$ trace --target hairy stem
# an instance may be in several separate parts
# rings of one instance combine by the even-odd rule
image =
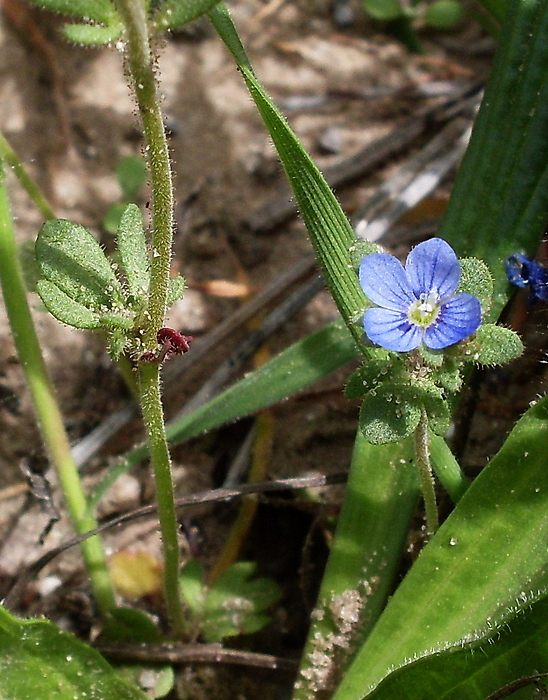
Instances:
[[[178,525],[174,500],[174,493],[169,452],[166,438],[163,411],[161,401],[158,363],[143,363],[140,367],[139,377],[140,381],[141,409],[147,432],[148,445],[155,476],[156,496],[164,554],[164,591],[167,611],[174,636],[181,638],[185,636],[185,625],[182,610],[179,582],[180,561],[179,556]]]
[[[172,248],[173,218],[173,196],[170,158],[164,127],[154,69],[154,58],[151,48],[145,4],[142,0],[115,0],[126,31],[128,67],[142,122],[152,187],[152,241],[151,278],[142,334],[144,349],[151,351],[157,346],[157,332],[164,324]],[[164,551],[164,590],[168,615],[173,633],[176,637],[184,637],[184,623],[179,585],[179,567],[178,527],[174,503],[170,456],[166,438],[160,386],[160,365],[149,362],[141,362],[139,368],[139,386],[141,407],[155,478],[158,512]]]
[[[7,312],[19,358],[30,389],[42,437],[52,463],[57,472],[73,523],[78,534],[82,534],[97,527],[96,519],[87,512],[87,503],[78,471],[72,456],[69,442],[50,379],[43,359],[27,299],[14,236],[2,162],[0,157],[0,280]],[[115,607],[114,595],[104,553],[100,539],[96,536],[82,542],[81,548],[85,564],[91,583],[95,599],[102,614],[106,614]]]
[[[126,30],[128,66],[143,126],[146,154],[150,171],[152,194],[152,242],[151,277],[147,312],[143,329],[143,338],[145,349],[152,350],[156,345],[156,333],[163,324],[165,312],[172,250],[173,220],[173,193],[171,167],[169,153],[155,76],[154,57],[151,50],[147,19],[143,0],[116,0],[117,7],[124,23]]]
[[[427,532],[433,535],[437,530],[439,526],[439,521],[435,490],[435,485],[430,460],[429,432],[428,421],[428,417],[424,406],[421,410],[421,417],[418,425],[415,431],[415,451],[420,478],[422,494],[424,499],[426,516]]]

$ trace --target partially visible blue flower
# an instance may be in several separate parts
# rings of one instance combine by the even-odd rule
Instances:
[[[516,254],[507,258],[506,263],[506,271],[510,283],[520,288],[529,287],[531,301],[537,299],[545,301],[548,300],[548,270],[539,263],[531,260],[524,255],[520,254]]]
[[[367,310],[364,315],[363,322],[365,333],[372,342],[390,350],[405,352],[415,349],[422,343],[430,349],[441,349],[455,344],[473,334],[481,324],[481,306],[479,300],[471,294],[455,293],[461,277],[460,264],[453,249],[442,239],[434,238],[415,246],[408,255],[405,267],[391,254],[377,253],[366,256],[361,263],[359,270],[360,284],[367,297],[378,306]]]

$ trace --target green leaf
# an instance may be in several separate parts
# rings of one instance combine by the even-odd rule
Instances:
[[[89,309],[68,296],[55,284],[46,280],[39,280],[36,286],[36,290],[48,311],[59,321],[73,327],[81,329],[96,329],[100,327],[100,318],[99,314]]]
[[[482,316],[486,316],[491,306],[494,288],[493,279],[487,266],[483,261],[476,258],[464,258],[459,261],[461,269],[461,278],[456,292],[471,294],[479,299],[482,309]]]
[[[350,248],[351,260],[354,268],[357,274],[360,265],[364,257],[371,254],[384,252],[381,246],[375,243],[358,239]]]
[[[39,7],[66,15],[107,24],[116,16],[116,10],[110,0],[28,0],[33,4]]]
[[[65,24],[62,29],[63,34],[67,40],[80,45],[100,46],[105,44],[109,44],[117,40],[120,36],[124,27],[120,21],[113,21],[107,25],[91,24]]]
[[[405,14],[401,4],[399,0],[362,0],[365,11],[374,19],[381,21],[391,21],[404,16]]]
[[[442,700],[482,700],[516,680],[548,672],[548,601],[543,599],[498,631],[495,638],[471,649],[452,650],[420,660],[392,674],[368,697],[372,700],[391,700],[400,697],[410,700],[422,700],[427,697]],[[525,697],[534,698],[532,681]]]
[[[444,362],[440,368],[436,369],[432,374],[432,378],[438,386],[443,387],[448,393],[455,393],[462,387],[463,381],[459,364],[455,362],[452,358],[446,357]]]
[[[464,18],[465,13],[462,3],[458,0],[435,0],[427,9],[424,16],[424,20],[430,27],[441,30],[447,30],[456,27]]]
[[[123,292],[111,266],[100,245],[89,231],[82,226],[62,219],[48,221],[41,227],[35,246],[37,263],[44,278],[54,284],[74,301],[91,310],[110,309],[123,302]]]
[[[123,314],[124,309],[120,309],[120,313],[102,313],[99,317],[100,325],[107,328],[125,330],[131,330],[134,326],[134,315],[130,313]]]
[[[447,401],[444,397],[442,391],[432,383],[422,385],[419,395],[427,413],[429,426],[432,431],[437,435],[444,435],[447,431],[450,425],[451,417]]]
[[[376,389],[382,383],[393,377],[396,373],[401,370],[401,362],[397,359],[391,359],[389,352],[384,352],[384,356],[367,359],[365,363],[350,376],[345,387],[345,396],[350,399],[354,399],[363,397],[371,391]]]
[[[184,293],[186,289],[186,280],[182,276],[178,275],[177,276],[170,278],[168,287],[167,302],[167,307],[169,307],[176,301],[183,297]]]
[[[501,449],[466,492],[455,509],[423,551],[389,603],[373,631],[360,650],[335,695],[333,700],[361,700],[391,673],[420,659],[492,637],[505,627],[516,613],[544,595],[547,588],[548,486],[545,449],[548,439],[548,399],[545,398],[524,414]]]
[[[308,386],[357,355],[357,349],[352,338],[342,323],[333,323],[320,330],[295,344],[191,414],[168,426],[168,439],[172,442],[182,441],[267,407]]]
[[[262,612],[279,600],[281,593],[279,586],[272,580],[267,578],[252,578],[256,568],[254,562],[237,562],[219,575],[208,591],[206,598],[202,634],[208,642],[221,641],[224,637],[234,636],[244,633],[250,634],[261,629],[269,623],[271,619]]]
[[[145,160],[140,156],[133,155],[122,158],[119,162],[116,168],[116,173],[118,181],[126,199],[129,201],[135,201],[146,182],[147,178],[147,166]]]
[[[220,1],[218,0],[166,0],[160,7],[159,11],[153,16],[153,22],[159,30],[176,30],[205,14],[215,5]]]
[[[124,203],[117,203],[110,206],[107,210],[101,222],[103,229],[108,233],[112,235],[116,235],[123,214],[127,205]]]
[[[158,628],[150,617],[144,612],[138,609],[117,607],[113,609],[104,623],[98,639],[98,643],[125,643],[142,644],[162,642],[163,638]],[[172,689],[174,682],[173,670],[170,665],[134,664],[122,664],[116,667],[117,673],[125,680],[134,685],[139,686],[144,678],[151,681],[143,690],[147,690],[150,697],[162,697]]]
[[[57,698],[61,700],[73,700],[77,698],[94,698],[102,700],[143,700],[148,696],[122,680],[99,654],[73,636],[61,630],[47,620],[19,620],[8,613],[4,608],[0,608],[0,698],[29,699]]]
[[[356,241],[353,230],[339,203],[315,164],[303,148],[285,120],[266,93],[254,74],[225,5],[221,3],[209,12],[210,20],[236,61],[251,95],[264,121],[280,157],[314,247],[329,289],[341,314],[357,343],[361,344],[363,330],[355,325],[354,321],[361,313],[367,303],[353,266],[352,249]]]
[[[364,399],[360,412],[359,422],[360,428],[367,440],[375,445],[385,444],[398,441],[410,435],[418,425],[421,414],[420,403],[417,398],[417,392],[413,388],[400,383],[391,382],[382,385],[379,389],[371,391]]]
[[[483,324],[478,330],[475,337],[466,347],[466,353],[475,363],[486,366],[493,366],[505,364],[517,358],[522,354],[524,347],[522,342],[517,334],[510,329],[493,324]]]
[[[206,594],[204,579],[204,572],[201,563],[196,559],[189,559],[181,569],[180,578],[180,585],[182,594],[185,601],[190,608],[195,617],[201,618],[204,613]]]
[[[481,5],[499,22],[502,23],[505,17],[509,4],[509,0],[480,0]]]
[[[197,628],[207,642],[217,642],[226,637],[258,631],[270,622],[270,618],[262,613],[267,608],[277,602],[281,593],[279,586],[273,581],[267,578],[252,578],[257,565],[252,562],[237,562],[221,573],[209,588],[205,585],[203,568],[196,559],[187,562],[181,571],[180,582],[183,598],[191,610]]]
[[[128,204],[125,208],[119,223],[117,234],[117,246],[120,258],[120,263],[124,273],[129,294],[134,298],[136,307],[142,305],[143,298],[148,292],[150,280],[150,261],[146,241],[142,216],[138,206],[134,204]]]
[[[474,130],[438,234],[449,242],[460,255],[473,255],[486,261],[495,280],[495,293],[489,320],[495,320],[508,299],[509,290],[503,262],[512,253],[523,251],[533,257],[545,228],[548,205],[548,56],[548,4],[543,0],[511,0],[508,7],[499,45],[481,107],[474,125]]]
[[[295,688],[295,700],[308,700],[314,697],[329,697],[338,680],[342,677],[359,640],[367,635],[374,626],[392,590],[407,537],[410,523],[415,512],[420,493],[417,469],[412,460],[413,444],[411,439],[386,445],[371,445],[358,430],[353,453],[345,499],[321,587],[306,646],[302,658],[301,674]]]

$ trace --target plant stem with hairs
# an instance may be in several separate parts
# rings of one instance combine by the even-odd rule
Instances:
[[[170,159],[158,94],[145,5],[141,0],[115,0],[126,31],[127,66],[143,126],[146,153],[150,172],[152,192],[151,276],[147,307],[142,328],[143,349],[152,352],[157,345],[157,332],[164,324],[172,248],[173,216],[173,195]],[[179,559],[178,526],[175,508],[170,458],[165,432],[160,383],[160,364],[141,361],[138,368],[140,402],[155,478],[157,504],[164,551],[164,590],[168,616],[174,637],[183,637],[185,630],[179,585]]]

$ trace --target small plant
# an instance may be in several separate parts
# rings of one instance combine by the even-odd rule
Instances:
[[[259,82],[225,5],[211,0],[80,0],[37,0],[35,4],[76,18],[62,29],[70,40],[89,45],[115,44],[123,55],[141,121],[151,195],[151,220],[144,221],[136,202],[125,202],[115,229],[117,254],[110,260],[89,229],[56,217],[5,141],[0,139],[0,281],[19,358],[33,397],[41,433],[76,528],[106,641],[158,644],[169,638],[172,648],[197,638],[212,643],[259,630],[269,622],[268,609],[279,601],[282,592],[270,578],[254,578],[254,562],[234,562],[211,581],[196,559],[181,567],[179,531],[168,441],[179,442],[273,404],[359,355],[363,364],[347,381],[346,396],[362,401],[345,501],[337,526],[295,689],[295,699],[376,700],[473,697],[477,700],[498,697],[548,674],[547,539],[545,446],[548,439],[548,399],[542,396],[527,409],[478,478],[471,485],[444,438],[473,365],[498,366],[518,357],[524,345],[515,332],[496,322],[514,286],[530,289],[530,304],[546,301],[547,273],[531,256],[543,234],[548,203],[548,43],[548,4],[540,0],[484,3],[507,17],[498,53],[468,151],[437,237],[413,247],[404,265],[372,243],[359,242],[331,189]],[[171,168],[157,82],[158,36],[205,14],[230,52],[280,155],[322,271],[341,318],[288,349],[197,410],[165,427],[160,376],[167,359],[191,350],[192,337],[165,325],[166,309],[185,291],[182,277],[170,277],[174,207]],[[73,327],[99,332],[134,390],[148,441],[108,474],[110,480],[148,455],[154,472],[157,510],[163,546],[163,624],[136,610],[118,608],[100,539],[85,536],[96,528],[92,499],[84,491],[38,342],[18,260],[4,169],[11,166],[47,220],[36,236],[35,253],[40,277],[35,286],[44,305],[58,320]],[[0,607],[0,696],[17,698],[61,697],[140,698],[166,694],[173,685],[173,667],[165,665],[145,696],[135,682],[122,681],[96,652],[44,620],[20,621]],[[425,547],[400,584],[395,585],[411,522],[422,494],[426,512]],[[143,181],[143,167],[132,160],[118,172],[126,200],[135,199]],[[392,20],[415,13],[394,0],[370,1],[365,8]],[[434,472],[455,505],[441,526],[434,486]],[[457,4],[440,0],[427,8],[426,17],[449,11]]]
[[[212,584],[207,584],[202,566],[197,560],[189,560],[182,569],[180,582],[183,597],[192,615],[190,624],[195,633],[208,642],[221,642],[224,638],[257,632],[270,623],[270,617],[264,612],[279,600],[281,593],[279,586],[269,578],[253,578],[257,566],[252,562],[236,562],[218,576]]]

